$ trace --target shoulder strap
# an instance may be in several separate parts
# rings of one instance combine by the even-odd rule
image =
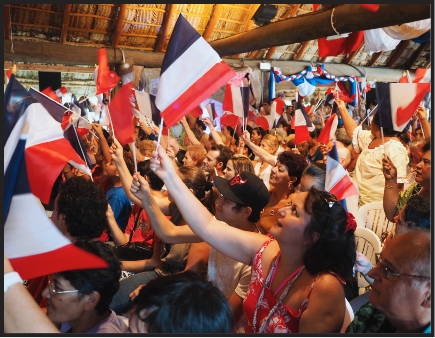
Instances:
[[[136,217],[135,220],[134,226],[130,234],[128,243],[130,243],[132,239],[134,233],[137,227],[139,218],[140,218],[140,215],[143,209],[144,208],[140,208]]]

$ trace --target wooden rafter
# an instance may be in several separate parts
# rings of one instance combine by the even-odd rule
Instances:
[[[250,14],[246,23],[245,24],[244,32],[248,32],[252,27],[254,23],[254,22],[252,19],[253,14],[257,11],[260,6],[260,4],[254,4],[256,5],[252,5],[252,8]],[[240,57],[240,54],[238,54],[235,56],[236,58]]]
[[[294,58],[294,60],[301,60],[309,46],[310,46],[311,41],[307,41],[303,43],[302,42],[301,46],[298,51]]]
[[[10,5],[4,5],[4,39],[6,40],[10,40],[11,38],[11,29],[10,10]]]
[[[36,71],[59,72],[84,73],[93,73],[95,69],[94,67],[87,67],[71,66],[53,65],[49,65],[31,64],[25,63],[27,64],[17,64],[17,70]],[[4,69],[12,69],[14,63],[9,61],[4,61]]]
[[[253,51],[249,54],[248,59],[254,59],[260,54],[261,50],[262,49],[254,51]]]
[[[216,4],[213,10],[212,16],[211,17],[207,25],[203,34],[203,37],[207,42],[211,36],[224,8],[224,5],[220,4]]]
[[[298,16],[285,20],[277,21],[250,31],[221,39],[212,41],[210,44],[215,51],[220,55],[232,55],[275,46],[286,45],[302,41],[312,40],[327,36],[334,35],[335,32],[331,25],[331,10],[327,10]],[[401,6],[394,5],[380,4],[377,12],[371,12],[356,4],[344,4],[334,8],[334,17],[336,20],[334,26],[337,31],[352,31],[373,29],[402,23],[422,20],[430,18],[430,4],[401,4]],[[349,13],[353,13],[350,17]]]
[[[118,47],[121,35],[125,17],[126,17],[127,8],[127,4],[121,4],[120,7],[119,12],[116,23],[115,30],[113,36],[112,44],[112,48],[116,48]]]
[[[391,56],[387,63],[387,67],[393,67],[396,62],[398,59],[403,53],[408,46],[409,46],[410,40],[402,40],[396,48],[394,52]]]
[[[424,51],[428,45],[430,43],[427,41],[422,43],[421,43],[419,47],[416,49],[412,55],[408,60],[404,66],[404,68],[409,69],[413,66],[413,65],[418,59]]]
[[[383,52],[376,52],[378,53],[374,53],[368,64],[368,67],[373,67],[375,64],[383,54]]]
[[[294,17],[301,6],[301,4],[295,4],[291,9],[287,11],[285,15],[280,19],[283,20],[287,19],[291,17]],[[271,59],[273,56],[277,48],[277,46],[276,46],[269,48],[265,58],[267,59]]]
[[[169,31],[169,23],[171,19],[175,12],[175,4],[167,4],[166,9],[166,11],[162,25],[161,34],[157,45],[156,52],[162,52],[167,40]]]
[[[61,44],[65,44],[66,43],[67,35],[69,24],[70,15],[72,6],[72,4],[66,4],[64,10],[63,16],[62,29],[61,33],[60,42]]]
[[[346,64],[350,64],[358,53],[360,52],[364,45],[364,41],[361,41],[361,43],[359,47],[354,51],[350,53],[348,57],[345,61]]]

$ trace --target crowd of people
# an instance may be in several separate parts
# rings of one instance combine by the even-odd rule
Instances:
[[[54,184],[50,202],[44,206],[54,225],[78,247],[104,259],[109,268],[64,271],[18,283],[5,284],[4,313],[5,333],[311,333],[431,333],[431,327],[431,135],[426,110],[420,105],[413,118],[401,133],[380,127],[379,112],[364,121],[344,101],[335,98],[340,120],[334,139],[324,145],[317,139],[331,113],[331,105],[321,106],[322,114],[309,108],[309,117],[315,127],[307,141],[295,145],[295,130],[290,127],[296,108],[296,102],[286,107],[275,128],[266,130],[250,120],[244,128],[233,126],[216,126],[207,118],[183,117],[177,126],[181,131],[156,143],[158,128],[136,121],[135,146],[123,145],[108,131],[95,121],[90,126],[90,132],[81,139],[93,163],[91,177],[67,163]],[[376,265],[356,250],[356,215],[360,207],[370,202],[382,202],[386,217],[396,225],[384,240],[382,251],[376,254]],[[345,168],[358,194],[341,201],[325,190],[327,153],[335,144],[340,164]],[[352,322],[346,323],[347,303],[360,297],[355,274],[358,270],[372,286],[365,302],[356,312]],[[4,260],[5,278],[16,273],[5,255]],[[267,114],[269,108],[265,103],[260,113]]]

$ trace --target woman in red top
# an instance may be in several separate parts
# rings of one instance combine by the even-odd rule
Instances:
[[[151,161],[151,168],[164,182],[175,201],[184,218],[194,232],[206,242],[225,255],[244,263],[253,265],[251,282],[244,303],[244,312],[247,322],[244,332],[265,333],[283,332],[304,333],[340,333],[345,314],[345,301],[344,280],[351,278],[356,256],[354,232],[356,225],[352,215],[347,213],[334,196],[324,191],[320,191],[313,187],[307,192],[295,193],[289,196],[289,205],[278,210],[279,217],[267,236],[254,232],[249,233],[223,224],[215,219],[188,191],[184,184],[175,173],[175,169],[163,148],[159,146],[157,155],[154,151]],[[134,179],[131,190],[136,192],[140,187],[140,183]],[[238,191],[242,188],[232,186],[230,181],[226,189]],[[258,184],[247,180],[237,184]]]

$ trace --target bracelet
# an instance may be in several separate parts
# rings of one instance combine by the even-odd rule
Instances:
[[[62,172],[65,174],[71,171],[71,169],[69,169],[69,170],[65,172],[65,171]]]
[[[385,189],[390,189],[398,185],[397,182],[396,184],[389,186],[385,186]]]
[[[4,274],[4,292],[6,293],[9,287],[14,284],[19,283],[23,284],[23,281],[18,273],[19,272],[13,271]]]

